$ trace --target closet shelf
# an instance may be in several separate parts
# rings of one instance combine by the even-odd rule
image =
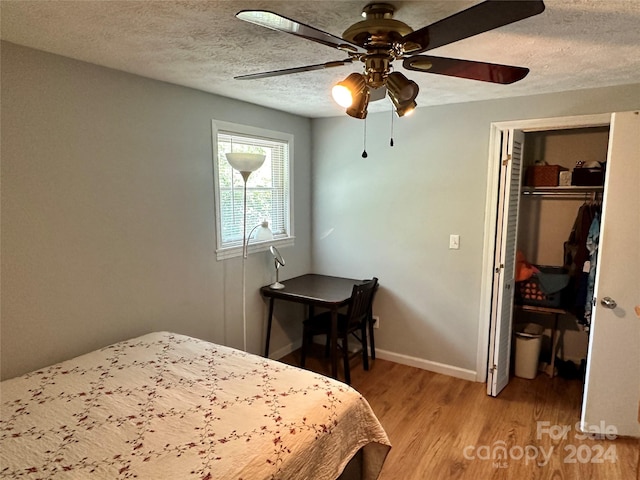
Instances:
[[[546,187],[532,187],[524,186],[521,191],[522,195],[537,195],[554,196],[577,195],[583,195],[595,193],[602,193],[605,187],[601,186],[568,186]]]

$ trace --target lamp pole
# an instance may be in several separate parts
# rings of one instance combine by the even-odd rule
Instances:
[[[243,311],[242,309],[243,321],[243,350],[247,352],[247,332],[246,309],[246,263],[248,244],[248,240],[246,237],[246,225],[247,207],[246,202],[247,182],[251,172],[240,172],[244,180],[243,207],[243,241],[242,264],[242,303]]]
[[[248,240],[246,236],[246,228],[247,206],[246,202],[247,194],[247,183],[251,173],[261,167],[265,159],[265,154],[234,152],[226,153],[227,162],[240,173],[244,181],[243,194],[243,240],[242,263],[242,280],[243,326],[243,348],[246,353],[247,347],[247,333],[246,310],[246,268],[245,261],[247,257],[247,248]]]

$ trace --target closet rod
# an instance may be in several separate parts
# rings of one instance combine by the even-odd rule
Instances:
[[[588,199],[595,200],[603,193],[603,187],[597,187],[588,188],[580,187],[542,187],[535,188],[525,187],[521,191],[522,195],[547,196],[578,199]]]
[[[595,194],[589,194],[569,192],[564,193],[562,192],[558,192],[554,193],[550,192],[522,192],[523,195],[528,196],[541,196],[558,197],[570,199],[581,199],[579,200],[589,199],[594,200]]]

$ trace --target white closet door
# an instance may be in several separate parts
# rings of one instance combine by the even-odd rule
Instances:
[[[595,302],[592,317],[581,423],[582,430],[613,435],[613,428],[618,435],[640,437],[640,319],[635,309],[640,303],[640,112],[635,112],[614,113],[611,128],[607,164],[607,170],[594,295]],[[616,302],[615,307],[607,298]]]
[[[519,130],[503,132],[502,144],[503,149],[498,209],[497,214],[496,244],[493,288],[489,353],[489,370],[488,395],[497,396],[501,390],[505,388],[509,381],[512,326],[513,303],[515,280],[516,241],[520,193],[521,163],[524,144],[524,133]]]

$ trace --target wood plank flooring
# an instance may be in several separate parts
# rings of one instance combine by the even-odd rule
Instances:
[[[393,445],[378,480],[481,479],[546,479],[640,480],[640,440],[627,438],[605,439],[584,438],[575,427],[579,420],[582,389],[582,382],[539,374],[535,380],[513,378],[507,388],[496,398],[486,396],[486,384],[466,381],[387,361],[376,359],[368,372],[363,371],[361,362],[352,362],[352,386],[364,395],[383,425]],[[317,354],[307,360],[307,368],[328,375],[329,369],[321,354]],[[299,352],[294,352],[280,360],[293,365],[299,365]]]

